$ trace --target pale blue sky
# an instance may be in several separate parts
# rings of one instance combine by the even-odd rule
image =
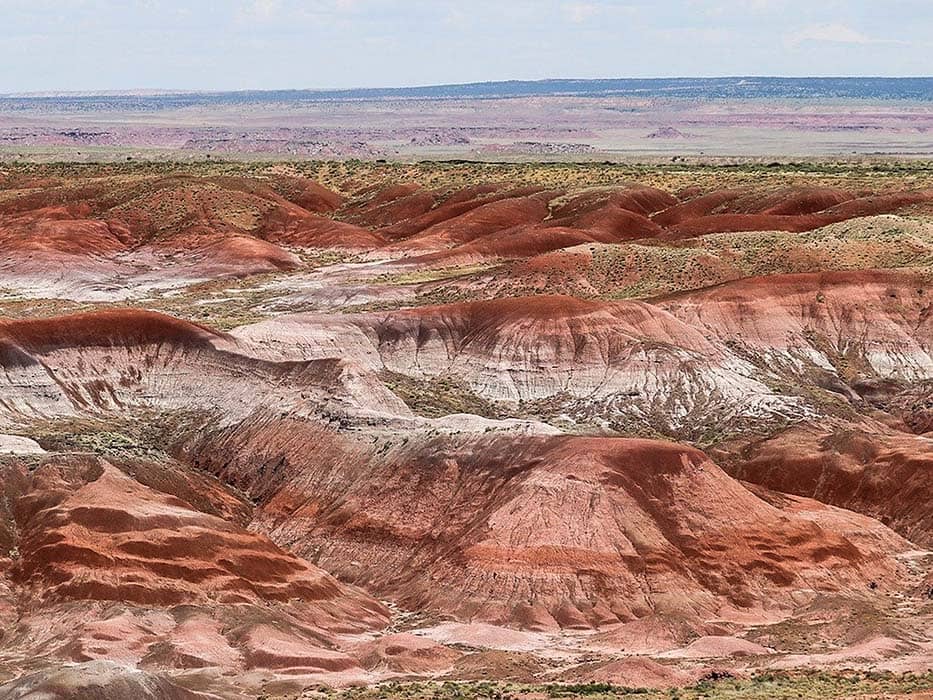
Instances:
[[[754,75],[860,75],[903,76],[933,75],[933,0],[557,0],[430,0],[200,0],[0,0],[0,92],[150,88],[231,89],[401,86],[508,79]]]

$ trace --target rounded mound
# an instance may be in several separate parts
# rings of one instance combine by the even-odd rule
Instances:
[[[262,536],[247,531],[220,518],[200,512],[178,498],[149,489],[106,462],[90,458],[65,461],[49,458],[31,477],[15,508],[21,555],[12,569],[11,579],[19,585],[34,590],[37,599],[46,602],[66,600],[109,600],[155,606],[202,603],[208,600],[230,603],[266,601],[301,601],[335,608],[355,606],[361,621],[377,619],[383,609],[358,591],[347,589],[325,573],[281,549]]]
[[[114,700],[204,700],[214,696],[207,695],[184,688],[161,676],[152,674],[112,661],[96,661],[80,664],[70,664],[66,667],[47,670],[28,675],[0,686],[0,696],[9,700]]]
[[[43,353],[66,348],[83,347],[104,347],[170,344],[185,347],[210,347],[216,340],[227,339],[226,335],[203,326],[158,313],[132,309],[100,311],[57,317],[53,319],[0,320],[0,340],[6,340],[28,352]]]
[[[237,274],[251,274],[270,271],[285,271],[297,269],[302,264],[299,257],[272,243],[248,236],[234,236],[223,238],[200,249],[196,254],[202,257],[200,268],[212,278],[226,272]]]

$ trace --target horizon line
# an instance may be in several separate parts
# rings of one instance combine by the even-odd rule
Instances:
[[[405,85],[334,87],[276,87],[219,89],[215,88],[194,88],[190,89],[168,88],[112,88],[68,90],[44,90],[9,92],[0,92],[0,99],[24,99],[40,97],[119,96],[146,96],[293,92],[322,93],[413,90],[497,85],[560,83],[594,83],[616,81],[649,82],[658,81],[704,80],[888,80],[892,81],[913,80],[933,80],[933,75],[901,75],[895,76],[869,75],[756,75],[741,75],[667,76],[637,77],[622,76],[593,78],[559,77],[526,79],[516,78],[493,80]]]

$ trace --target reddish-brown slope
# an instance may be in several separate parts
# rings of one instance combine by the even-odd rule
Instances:
[[[0,221],[0,288],[8,288],[28,296],[63,297],[90,295],[107,295],[107,289],[114,289],[113,280],[133,270],[120,259],[133,242],[133,235],[120,222],[77,218],[63,218],[57,213],[44,212],[26,217],[19,217],[14,221]],[[65,216],[79,215],[68,211]]]
[[[535,628],[588,627],[655,615],[699,622],[715,610],[785,606],[800,587],[839,591],[862,590],[870,576],[886,586],[896,586],[895,566],[887,555],[904,545],[880,532],[856,543],[834,529],[831,513],[822,524],[772,508],[732,480],[699,451],[667,443],[638,440],[583,438],[474,438],[413,444],[372,461],[360,462],[357,450],[322,429],[274,421],[197,439],[185,449],[188,456],[260,500],[263,526],[277,539],[306,552],[316,551],[325,567],[414,609],[437,610],[471,618]],[[277,473],[256,479],[257,459]],[[300,447],[308,439],[319,446],[313,460]]]
[[[479,206],[457,217],[434,225],[395,245],[398,249],[439,248],[466,243],[480,237],[522,225],[536,224],[544,220],[548,213],[547,203],[549,195],[534,195],[500,200]]]
[[[675,196],[660,189],[641,185],[635,185],[613,194],[610,198],[611,203],[628,210],[646,216],[650,216],[655,213],[677,205],[679,201]]]
[[[358,598],[357,604],[371,616],[379,607],[357,593],[352,594],[327,575],[283,551],[264,538],[245,531],[221,519],[198,512],[179,499],[148,489],[107,463],[90,462],[74,465],[48,464],[31,475],[29,490],[15,502],[19,555],[10,576],[14,582],[31,590],[35,598],[47,602],[69,599],[111,600],[148,605],[170,605],[214,600],[231,603],[263,600],[321,602],[325,605],[342,597]]]
[[[210,278],[228,275],[245,275],[266,272],[295,270],[300,267],[301,261],[299,257],[270,242],[243,235],[222,238],[194,251],[192,257],[198,259],[194,266],[200,273]]]
[[[135,237],[122,222],[115,220],[100,220],[89,218],[89,207],[72,205],[65,207],[44,208],[10,218],[0,220],[0,287],[8,286],[15,289],[22,285],[43,296],[52,296],[70,289],[79,289],[83,286],[92,286],[127,271],[116,258],[136,244]]]
[[[610,234],[618,241],[655,237],[659,236],[662,232],[662,228],[643,215],[633,212],[611,203],[604,207],[582,216],[574,221],[574,226],[585,230]]]
[[[740,197],[743,192],[736,190],[723,190],[714,192],[691,199],[663,210],[653,215],[652,220],[659,225],[666,228],[697,218],[707,216],[726,206]]]
[[[109,347],[119,347],[124,348],[145,345],[173,344],[183,346],[209,347],[213,341],[223,339],[224,335],[203,326],[153,312],[134,310],[116,310],[83,313],[48,319],[0,320],[0,338],[28,352],[44,353],[64,348]]]
[[[854,218],[895,212],[919,204],[933,202],[933,188],[923,190],[912,190],[865,196],[847,201],[820,212],[835,221],[840,221]]]
[[[380,230],[380,234],[389,240],[394,241],[405,239],[440,223],[458,217],[495,200],[492,196],[490,199],[482,198],[451,201],[437,206],[420,216],[391,225]]]
[[[363,197],[363,202],[362,206],[380,206],[412,195],[421,190],[421,186],[417,183],[411,182],[406,183],[399,183],[388,185],[372,185],[359,190],[354,194],[358,197]],[[352,203],[349,208],[353,207]]]
[[[532,198],[548,201],[558,196],[559,192],[548,192],[539,187],[509,189],[477,186],[454,192],[431,210],[420,216],[381,229],[380,233],[390,240],[398,240],[414,237],[434,227],[440,227],[447,222],[453,223],[477,209],[508,200],[520,200]]]
[[[660,190],[648,187],[634,186],[620,191],[606,190],[586,193],[573,197],[552,209],[548,225],[571,227],[609,235],[616,241],[659,236],[663,229],[648,217],[657,211],[677,204],[677,199]]]
[[[34,211],[28,215],[0,222],[0,242],[5,254],[22,261],[27,256],[31,258],[77,256],[108,256],[124,251],[134,240],[127,228],[115,221],[102,221],[83,218],[88,213],[56,208]]]
[[[933,546],[933,445],[931,439],[883,431],[878,425],[834,427],[830,425],[805,424],[744,448],[732,461],[730,472],[736,477],[775,490],[809,497],[874,517],[916,543],[928,547]]]
[[[375,206],[371,206],[354,213],[345,210],[341,215],[347,220],[370,228],[382,228],[420,216],[431,210],[437,204],[437,197],[432,193],[421,190],[410,195]]]
[[[796,216],[818,212],[853,199],[854,195],[844,190],[826,187],[803,187],[783,190],[756,199],[753,211],[764,214],[775,215],[791,215]]]
[[[722,232],[777,230],[795,232],[807,231],[849,219],[895,212],[914,205],[933,201],[933,190],[904,191],[856,198],[841,191],[805,188],[780,191],[769,195],[756,194],[740,196],[735,192],[723,192],[702,196],[656,215],[653,220],[666,229],[665,238],[684,238]]]
[[[456,190],[448,194],[444,199],[444,204],[451,205],[468,201],[474,201],[487,196],[492,195],[505,189],[504,185],[496,183],[482,183],[484,184],[475,185]]]
[[[61,206],[85,206],[90,211],[98,211],[101,201],[112,202],[113,187],[105,177],[76,182],[58,181],[28,183],[34,186],[0,203],[0,215],[12,216],[36,210]]]
[[[269,180],[269,186],[278,194],[287,200],[310,212],[317,213],[328,213],[338,210],[344,201],[344,197],[312,180],[303,177],[287,176],[275,176]]]
[[[573,196],[552,209],[552,215],[556,220],[566,219],[573,221],[608,206],[620,208],[645,217],[677,205],[679,201],[676,197],[662,190],[648,186],[632,185],[620,190],[609,189],[586,192]]]
[[[293,213],[278,210],[271,213],[262,224],[261,236],[274,242],[303,247],[362,249],[367,250],[381,247],[386,241],[380,234],[352,224],[320,216],[310,215],[293,215]]]
[[[676,294],[654,302],[691,326],[705,330],[717,341],[738,343],[758,355],[763,363],[802,363],[805,369],[817,361],[821,367],[834,369],[846,381],[876,376],[912,381],[928,377],[933,370],[933,324],[926,278],[924,274],[879,270],[865,270],[765,276],[743,279],[704,289]]]
[[[349,204],[340,211],[340,219],[369,228],[379,228],[388,226],[420,216],[431,210],[437,203],[438,199],[436,194],[422,189],[419,185],[412,183],[392,186],[376,191],[374,195]]]
[[[529,258],[546,252],[574,246],[582,243],[615,241],[614,236],[598,232],[591,232],[568,228],[532,226],[527,227],[523,226],[486,235],[450,249],[408,259],[406,264],[461,264],[488,259]]]

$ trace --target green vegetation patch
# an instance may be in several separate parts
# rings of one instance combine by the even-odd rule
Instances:
[[[896,674],[884,672],[826,671],[776,671],[758,673],[748,678],[738,678],[727,672],[713,673],[706,679],[690,687],[665,690],[627,687],[608,683],[549,684],[538,685],[490,682],[389,682],[374,686],[336,690],[324,688],[308,691],[302,696],[346,700],[392,700],[396,698],[415,700],[544,700],[550,698],[587,698],[593,700],[619,700],[627,698],[634,700],[825,700],[859,698],[909,698],[933,689],[933,672],[917,674]],[[264,696],[269,700],[275,696]]]
[[[172,442],[192,426],[208,419],[206,415],[186,412],[142,414],[131,419],[112,416],[96,418],[64,418],[35,422],[19,431],[34,440],[47,452],[69,452],[92,453],[98,456],[128,458],[167,459]]]
[[[474,275],[490,271],[499,266],[495,264],[474,264],[469,265],[417,270],[407,272],[381,275],[375,279],[376,283],[399,285],[417,284],[447,280]]]
[[[447,376],[419,380],[405,375],[385,371],[381,376],[382,381],[416,414],[430,418],[437,418],[453,414],[466,413],[493,418],[505,417],[500,407],[476,394],[468,385],[456,378]]]

